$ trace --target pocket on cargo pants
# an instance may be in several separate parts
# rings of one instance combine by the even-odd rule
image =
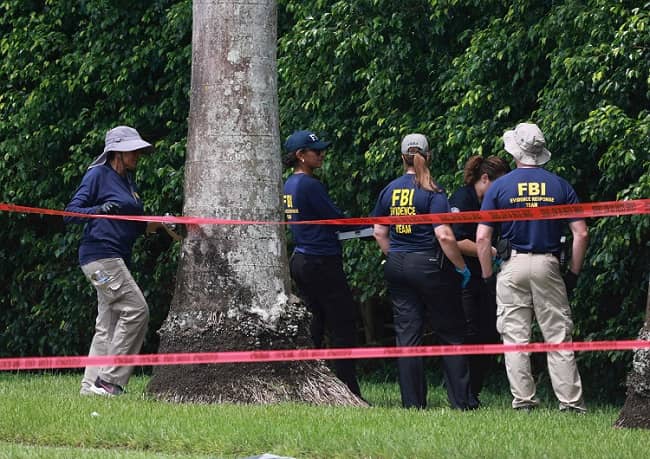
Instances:
[[[497,305],[496,312],[496,328],[499,334],[503,336],[503,325],[505,312],[505,308],[504,305]]]
[[[125,265],[122,259],[118,258],[113,258],[109,259],[103,259],[92,262],[82,267],[83,272],[96,289],[99,295],[101,295],[106,303],[110,304],[118,301],[133,290],[130,284],[130,279],[125,276]]]

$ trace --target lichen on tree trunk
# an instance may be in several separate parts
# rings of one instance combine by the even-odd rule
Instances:
[[[366,406],[364,402],[351,393],[345,385],[320,361],[285,362],[207,365],[163,366],[157,368],[148,388],[157,398],[172,402],[219,403],[272,403],[298,401],[315,404],[349,405]],[[299,299],[291,295],[275,328],[261,327],[256,315],[241,316],[236,319],[193,311],[170,314],[160,331],[162,352],[199,352],[256,349],[308,348],[310,344],[305,332],[310,316]]]

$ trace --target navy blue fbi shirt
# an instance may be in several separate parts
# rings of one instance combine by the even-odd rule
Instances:
[[[497,179],[488,190],[483,200],[481,210],[485,210],[549,206],[567,204],[574,204],[579,202],[576,193],[568,182],[560,177],[542,168],[518,168]],[[513,248],[519,251],[538,253],[556,253],[560,251],[560,240],[566,220],[552,220],[512,221],[501,223],[501,237],[510,240]],[[488,223],[484,223],[494,227],[497,223]]]
[[[120,204],[119,215],[143,215],[143,205],[136,186],[130,176],[123,177],[107,164],[90,168],[84,176],[80,185],[65,210],[85,214],[97,214],[101,205],[110,201]],[[133,243],[138,236],[144,233],[146,226],[146,222],[140,222],[102,218],[92,219],[86,219],[78,217],[65,217],[64,222],[69,223],[86,223],[79,250],[79,261],[82,266],[95,260],[107,258],[122,258],[128,266],[130,262]]]
[[[450,212],[449,203],[444,193],[425,190],[416,186],[414,174],[406,174],[389,183],[380,194],[375,208],[372,213],[373,216],[403,216]],[[390,226],[390,251],[400,252],[410,252],[432,250],[438,246],[434,233],[435,224],[398,224]]]
[[[345,218],[343,214],[330,199],[324,185],[317,179],[309,175],[300,173],[291,175],[285,183],[283,198],[286,218],[288,222]],[[341,256],[341,244],[337,237],[336,232],[345,228],[338,225],[290,225],[295,244],[295,252],[309,255],[330,256]]]
[[[449,200],[451,208],[451,212],[479,211],[481,206],[475,190],[474,185],[465,185],[456,191]],[[477,222],[469,223],[458,223],[451,225],[457,241],[467,240],[476,241],[476,235],[478,224]],[[478,258],[473,256],[464,256],[465,261],[473,276],[477,277],[481,277],[481,270]]]

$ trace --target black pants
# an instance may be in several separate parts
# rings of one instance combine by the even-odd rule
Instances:
[[[354,301],[343,270],[341,256],[317,256],[294,253],[290,261],[290,271],[299,291],[312,315],[311,334],[314,345],[318,348],[322,347],[325,333],[328,332],[331,347],[353,347],[357,346],[356,331],[356,320],[358,316],[358,306]],[[338,378],[346,384],[352,393],[360,396],[360,390],[356,375],[355,360],[349,359],[336,359],[334,363],[335,372]]]
[[[421,346],[426,313],[431,317],[432,329],[441,344],[463,344],[465,331],[464,317],[461,304],[460,276],[455,272],[451,263],[445,259],[444,267],[440,268],[440,255],[433,252],[390,252],[385,267],[385,276],[393,305],[394,322],[397,346]],[[472,397],[469,384],[470,378],[467,356],[442,356],[444,379],[449,401],[452,407],[458,409],[471,409],[478,407],[478,401]],[[423,358],[398,358],[399,379],[403,407],[425,408],[427,399],[427,386],[424,373]]]
[[[472,277],[469,283],[462,293],[462,303],[467,326],[465,342],[469,344],[483,344],[500,343],[500,337],[496,329],[496,299],[492,293],[488,292],[484,282],[479,277]],[[494,362],[494,357],[490,355],[482,355],[478,354],[469,356],[471,394],[478,398],[486,376]]]

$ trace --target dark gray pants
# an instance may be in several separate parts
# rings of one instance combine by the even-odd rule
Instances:
[[[440,256],[437,252],[390,252],[385,267],[385,276],[392,301],[397,346],[417,346],[422,344],[423,330],[427,313],[431,321],[432,330],[441,344],[463,344],[465,329],[464,317],[461,304],[460,278],[448,260],[441,269]],[[471,394],[468,361],[466,356],[442,356],[444,379],[449,401],[452,407],[458,409],[472,409],[478,407],[478,402]],[[405,408],[425,408],[427,400],[427,384],[425,379],[423,358],[398,358],[398,365],[402,403]]]
[[[358,315],[358,307],[354,301],[343,270],[341,256],[318,256],[295,253],[290,259],[290,271],[299,291],[312,315],[311,330],[312,339],[316,348],[322,347],[325,333],[327,332],[332,347],[353,347],[357,346],[356,329],[356,319]],[[334,361],[334,366],[337,377],[347,385],[351,392],[360,396],[360,390],[356,376],[355,359],[339,359]]]
[[[473,276],[467,286],[462,293],[462,303],[467,325],[465,340],[466,344],[493,344],[501,342],[499,334],[496,329],[496,299],[493,293],[489,292],[482,278]],[[486,377],[495,362],[494,356],[490,355],[477,354],[469,356],[471,388],[473,395],[478,398],[483,386]]]

